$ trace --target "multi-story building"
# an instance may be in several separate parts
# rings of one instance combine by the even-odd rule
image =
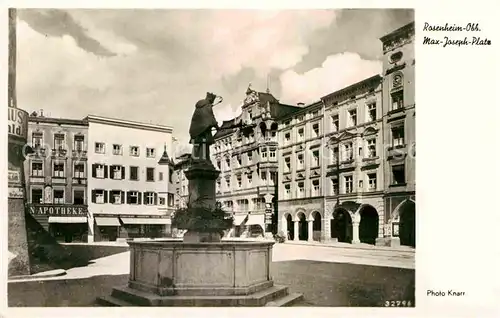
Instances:
[[[383,225],[378,223],[379,216],[384,216],[383,193],[383,183],[379,181],[383,178],[381,136],[382,126],[381,77],[377,75],[323,97],[319,101],[280,119],[280,161],[279,218],[282,232],[294,240],[324,240],[336,239],[343,242],[360,241],[374,243],[376,238],[383,232]],[[362,219],[357,230],[356,218]]]
[[[161,236],[170,231],[170,216],[174,203],[173,163],[167,154],[172,148],[172,128],[164,126],[93,116],[87,116],[86,120],[89,126],[88,141],[89,146],[88,157],[89,174],[88,181],[88,194],[87,198],[93,231],[89,235],[89,241],[115,240],[119,238],[152,237]]]
[[[28,144],[33,148],[33,153],[27,153],[27,158],[24,163],[26,191],[29,215],[37,220],[43,228],[58,240],[69,242],[74,241],[86,241],[89,228],[87,209],[87,157],[88,123],[83,120],[52,118],[44,117],[43,112],[37,116],[35,112],[29,117],[28,132]]]
[[[382,76],[377,75],[323,97],[319,101],[285,116],[279,118],[280,157],[279,176],[278,216],[279,230],[293,240],[336,240],[345,242],[389,245],[400,240],[401,244],[415,246],[415,113],[414,90],[414,22],[403,27],[381,38],[384,53],[383,72]]]
[[[242,111],[240,115],[232,120],[224,121],[220,130],[214,135],[215,143],[212,147],[211,151],[213,163],[221,173],[216,182],[217,200],[222,203],[226,210],[233,213],[235,228],[227,235],[236,236],[247,236],[262,235],[266,232],[273,232],[277,220],[273,216],[276,208],[276,192],[278,168],[278,125],[276,119],[288,113],[301,108],[282,104],[269,92],[256,92],[249,87],[241,107]],[[243,129],[232,127],[243,123],[247,127]]]
[[[186,206],[189,200],[188,196],[189,182],[184,173],[184,172],[189,166],[191,157],[191,153],[186,153],[179,156],[176,160],[174,167],[174,179],[176,187],[176,194],[174,200],[174,206],[177,208]]]
[[[384,126],[383,135],[386,142],[387,159],[385,167],[385,211],[384,220],[387,225],[385,243],[389,243],[394,240],[398,241],[404,245],[415,246],[415,126],[415,63],[414,40],[415,34],[414,23],[412,22],[381,38],[384,53],[383,66],[384,79],[383,84],[383,96]]]

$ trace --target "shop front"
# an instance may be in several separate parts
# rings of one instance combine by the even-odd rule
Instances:
[[[149,239],[168,237],[171,232],[171,219],[166,217],[142,216],[102,215],[94,215],[95,223],[95,232],[96,234],[95,241],[116,241],[119,239],[136,239],[140,238]]]
[[[33,204],[28,206],[29,212],[40,225],[53,237],[59,242],[71,243],[72,242],[86,242],[89,228],[87,215],[88,211],[87,206],[83,205],[71,205],[37,204]]]

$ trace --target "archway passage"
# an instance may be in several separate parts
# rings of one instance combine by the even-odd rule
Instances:
[[[416,235],[415,204],[416,203],[410,200],[406,200],[402,205],[399,210],[399,216],[400,220],[399,229],[400,244],[403,245],[415,247],[416,243],[415,235]]]
[[[313,224],[313,231],[312,236],[313,234],[313,240],[318,241],[320,241],[321,235],[321,231],[322,227],[321,224],[322,218],[320,213],[316,211],[315,210],[312,215],[314,219]]]
[[[352,243],[352,220],[350,215],[348,211],[344,209],[340,208],[334,212],[333,217],[334,217],[331,223],[331,238],[337,238],[339,242],[343,242]]]
[[[298,215],[299,221],[299,240],[308,240],[308,223],[306,219],[306,217],[304,213],[300,212]]]
[[[295,236],[294,229],[294,224],[292,218],[292,217],[289,213],[286,218],[287,229],[287,233],[284,234],[287,235],[287,240],[293,240]]]
[[[361,217],[359,227],[359,236],[360,242],[370,244],[375,244],[376,238],[378,237],[379,229],[379,216],[376,210],[373,206],[368,205],[363,207],[360,211],[360,215]]]

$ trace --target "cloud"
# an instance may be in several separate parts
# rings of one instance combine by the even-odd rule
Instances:
[[[285,71],[280,77],[282,89],[282,100],[291,103],[297,103],[299,102],[310,103],[317,100],[321,97],[355,83],[382,72],[382,62],[375,60],[363,60],[357,53],[347,52],[328,56],[321,67],[312,69],[302,74],[299,74],[292,70]]]

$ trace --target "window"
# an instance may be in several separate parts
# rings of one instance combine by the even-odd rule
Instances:
[[[357,110],[355,109],[353,109],[348,111],[349,119],[349,126],[356,126],[357,124]]]
[[[288,120],[284,122],[284,126],[286,127],[290,125],[291,121],[289,120]]]
[[[155,149],[153,148],[146,148],[146,156],[149,158],[154,158],[155,156]]]
[[[302,122],[304,120],[304,116],[302,115],[301,115],[297,117],[297,122]]]
[[[367,105],[368,113],[368,121],[370,121],[371,122],[376,120],[376,103],[374,102]]]
[[[60,189],[62,190],[57,189],[59,190],[53,190],[54,204],[64,204],[65,202],[64,194],[64,190]]]
[[[54,148],[57,149],[64,149],[65,143],[65,138],[64,134],[55,134],[54,137]]]
[[[267,179],[267,173],[268,172],[264,171],[260,173],[261,177],[261,180],[266,181]]]
[[[169,183],[173,183],[173,178],[174,172],[173,170],[169,169]]]
[[[169,207],[173,207],[174,205],[174,195],[172,193],[168,193],[167,196],[167,204]]]
[[[313,133],[313,137],[318,137],[320,133],[319,129],[319,125],[320,124],[316,123],[312,125]]]
[[[339,149],[340,148],[336,147],[331,150],[332,164],[336,164],[339,157]]]
[[[312,195],[315,196],[321,195],[320,194],[320,181],[317,179],[312,181],[313,191]]]
[[[247,177],[248,185],[251,186],[252,182],[252,174],[250,173],[246,175],[248,176]]]
[[[166,202],[166,199],[163,197],[159,197],[159,205],[160,205],[164,206]]]
[[[57,177],[62,178],[64,177],[64,163],[54,163],[53,177]]]
[[[313,111],[311,114],[311,118],[317,117],[319,115],[319,111]]]
[[[139,180],[138,175],[138,167],[134,166],[131,166],[130,169],[130,180],[136,181]]]
[[[217,180],[216,183],[216,191],[220,191],[221,187],[221,180]]]
[[[349,142],[344,145],[345,154],[344,161],[348,161],[353,160],[353,147],[352,142]]]
[[[338,179],[336,178],[332,178],[331,181],[331,194],[333,195],[337,195],[338,193]]]
[[[43,190],[41,189],[32,189],[31,192],[31,203],[37,203],[35,204],[42,203],[43,203]]]
[[[32,162],[32,166],[31,173],[32,176],[43,176],[43,163],[41,162]]]
[[[153,168],[148,168],[150,167],[146,168],[146,181],[154,181],[154,175],[155,169]]]
[[[100,190],[92,190],[93,194],[92,195],[92,201],[93,203],[102,204],[107,203],[107,191],[99,189]]]
[[[286,143],[290,142],[291,138],[291,136],[290,132],[286,132],[284,136],[285,140]]]
[[[304,168],[304,158],[303,154],[298,154],[297,157],[297,170],[305,169]]]
[[[218,169],[221,169],[221,163],[222,162],[218,161],[216,163]]]
[[[339,118],[338,114],[336,115],[331,116],[332,130],[334,132],[339,130]]]
[[[399,91],[394,93],[391,95],[392,101],[392,109],[394,110],[399,109],[404,107],[403,92],[403,90],[399,90]]]
[[[392,166],[392,183],[395,185],[401,185],[405,184],[405,165],[403,164],[399,165],[396,165]]]
[[[226,185],[228,190],[231,190],[231,181],[228,177],[226,180]]]
[[[112,172],[112,179],[119,180],[124,179],[125,177],[125,172],[124,167],[115,165],[116,166],[111,166]]]
[[[367,173],[368,181],[368,185],[369,191],[375,191],[377,187],[376,173],[369,173],[368,175]]]
[[[101,142],[96,142],[95,145],[95,153],[102,154],[106,153],[105,152],[105,144]]]
[[[113,190],[111,191],[110,192],[110,203],[115,204],[120,204],[124,203],[124,194],[122,191],[118,190]]]
[[[267,158],[267,148],[262,148],[261,153],[261,157],[263,158]]]
[[[135,156],[135,157],[139,156],[139,147],[137,146],[131,146],[130,149],[130,156]]]
[[[107,176],[107,168],[105,165],[99,164],[94,164],[93,167],[93,177],[96,178],[106,178]]]
[[[122,145],[117,144],[113,144],[113,155],[120,155],[124,154],[122,152]]]
[[[141,196],[139,192],[137,191],[129,191],[127,195],[127,203],[130,204],[141,204]]]
[[[269,155],[270,158],[276,158],[276,149],[274,148],[270,148]]]
[[[74,166],[74,178],[85,178],[84,168],[84,164],[82,163],[75,163]]]
[[[235,178],[237,179],[237,183],[238,189],[242,187],[242,180],[241,175],[239,175]]]
[[[298,198],[300,198],[304,197],[304,190],[305,192],[304,186],[304,182],[299,182],[298,185]]]
[[[277,172],[275,171],[271,171],[270,174],[270,180],[273,182],[277,182]]]
[[[285,197],[287,200],[290,196],[290,184],[286,184],[284,185],[285,191]]]
[[[404,146],[404,126],[398,126],[392,128],[392,135],[393,147]]]
[[[163,172],[159,172],[159,181],[163,181]]]
[[[32,146],[35,147],[42,147],[43,141],[43,133],[33,133],[32,136]]]
[[[353,177],[351,176],[346,176],[344,177],[345,183],[345,193],[352,193],[353,189]]]
[[[313,167],[319,166],[319,150],[316,150],[312,152],[313,160]]]
[[[78,152],[82,152],[84,149],[84,136],[82,135],[77,135],[75,136],[74,137],[74,150],[76,150]]]
[[[85,199],[84,190],[74,190],[73,193],[73,204],[80,205],[81,205],[85,204]]]
[[[230,169],[231,165],[230,163],[230,159],[226,159],[226,165],[227,169]]]
[[[369,158],[373,158],[377,156],[376,149],[376,139],[369,139],[368,141],[367,139],[368,156]]]
[[[252,160],[252,152],[250,151],[248,152],[247,153],[247,159],[250,164]]]
[[[242,162],[241,156],[239,155],[237,155],[236,158],[238,165],[241,166]]]
[[[298,140],[300,141],[304,139],[304,128],[299,128],[298,131]]]
[[[289,172],[291,170],[290,157],[286,157],[285,160],[285,166],[284,168],[285,172]]]

